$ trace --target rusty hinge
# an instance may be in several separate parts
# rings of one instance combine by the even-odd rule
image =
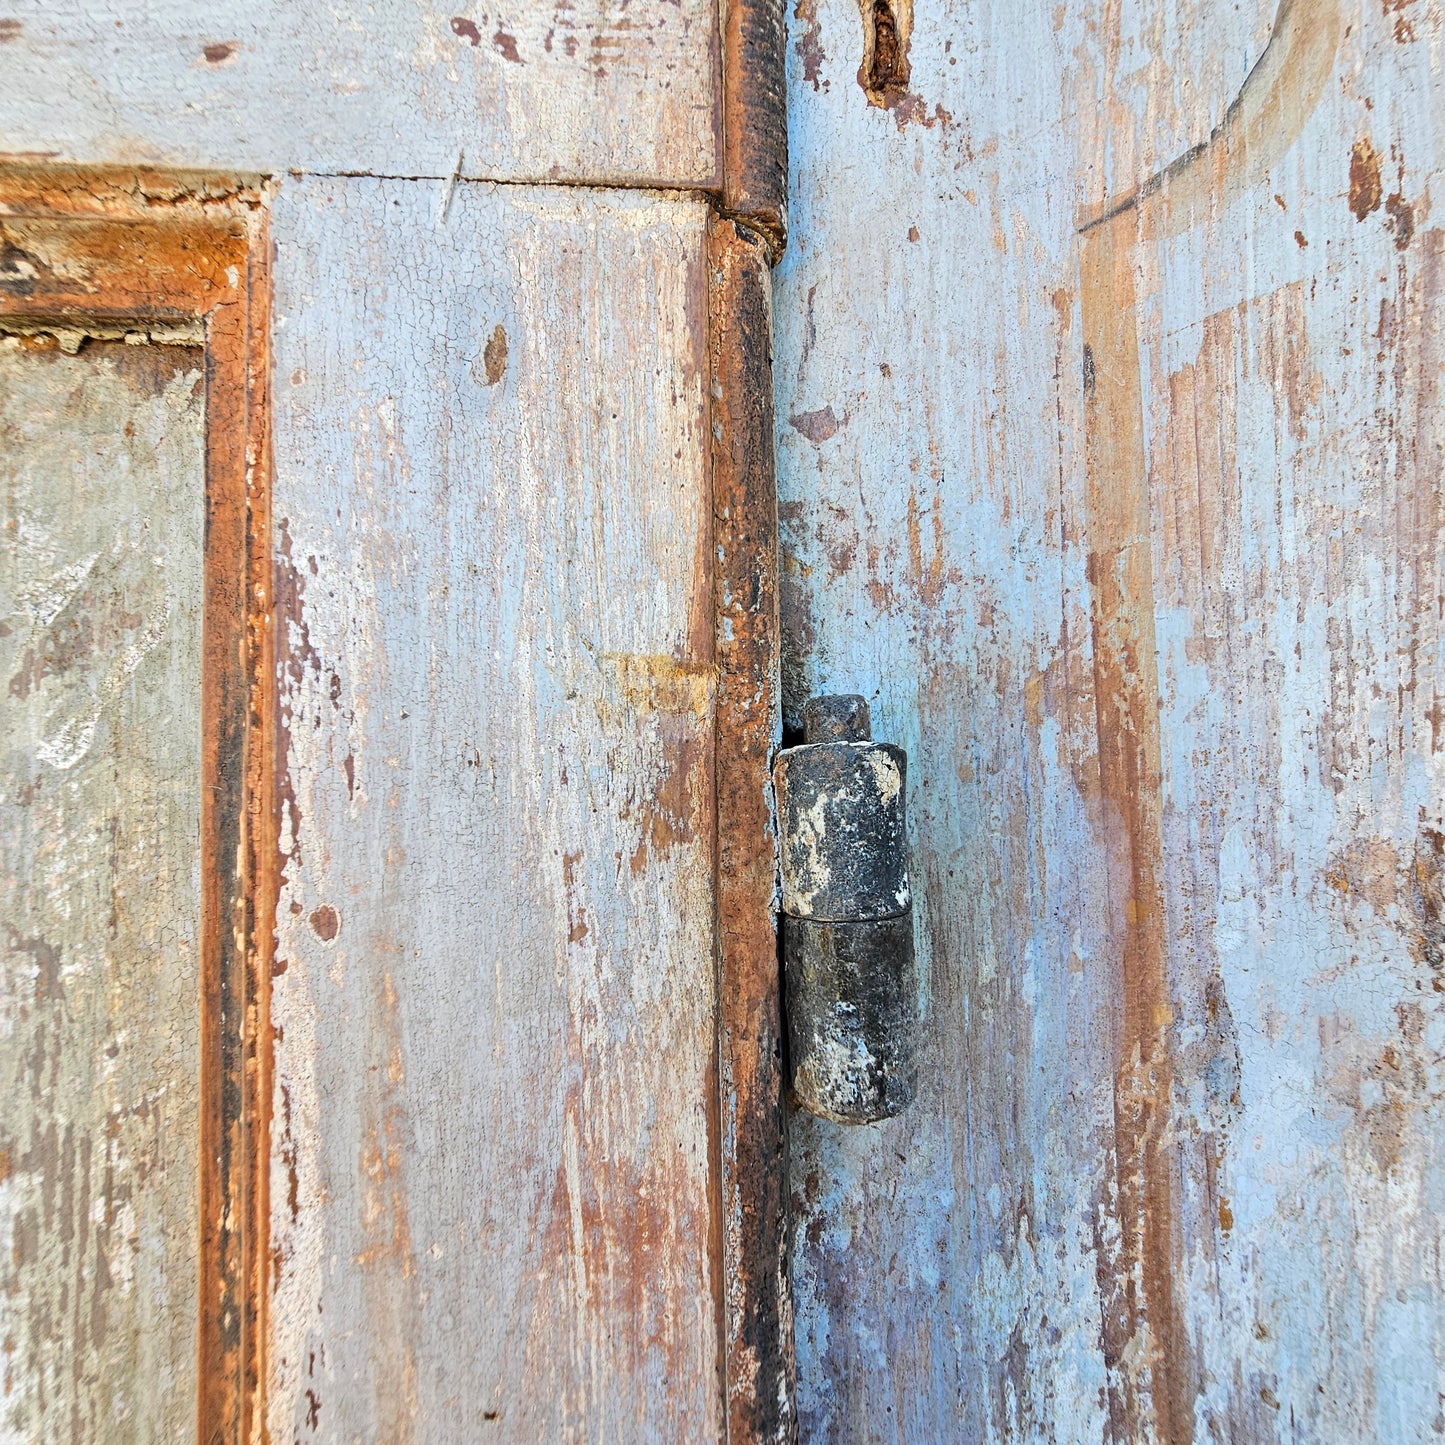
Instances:
[[[907,1107],[915,1095],[918,998],[908,866],[905,805],[906,753],[896,745],[872,741],[868,705],[861,696],[814,697],[804,709],[804,744],[779,752],[774,768],[780,834],[785,997],[792,1088],[798,1102],[812,1113],[843,1123],[864,1123],[894,1116]]]

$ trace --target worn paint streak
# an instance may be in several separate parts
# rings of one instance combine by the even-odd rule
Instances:
[[[1089,573],[1094,590],[1094,694],[1098,720],[1102,836],[1118,982],[1114,1154],[1117,1245],[1100,1248],[1099,1267],[1105,1359],[1110,1371],[1110,1421],[1117,1437],[1128,1438],[1133,1422],[1151,1416],[1158,1438],[1183,1442],[1193,1438],[1193,1371],[1188,1338],[1175,1298],[1175,1277],[1183,1253],[1170,1114],[1174,1086],[1162,892],[1162,790],[1152,568],[1141,382],[1129,244],[1117,223],[1098,229],[1085,246],[1081,266],[1082,332],[1091,381],[1086,388],[1086,449]]]
[[[1166,166],[1132,195],[1081,226],[1080,294],[1083,329],[1089,567],[1094,593],[1094,661],[1104,839],[1120,977],[1114,1155],[1118,1237],[1098,1253],[1104,1352],[1110,1371],[1110,1419],[1115,1434],[1125,1439],[1147,1419],[1150,1431],[1171,1442],[1193,1440],[1200,1373],[1178,1289],[1186,1238],[1196,1231],[1180,1217],[1186,1158],[1177,1151],[1174,1111],[1176,1022],[1169,971],[1164,902],[1163,788],[1150,497],[1134,271],[1134,240],[1195,224],[1258,176],[1293,143],[1313,107],[1334,58],[1339,24],[1334,0],[1307,5],[1281,0],[1268,46],[1207,143]],[[1207,1170],[1206,1196],[1214,1193],[1212,1170]]]

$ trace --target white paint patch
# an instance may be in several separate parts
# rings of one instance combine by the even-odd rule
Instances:
[[[879,749],[871,749],[864,754],[872,772],[880,800],[886,806],[896,798],[902,786],[902,778],[899,768],[891,755]]]

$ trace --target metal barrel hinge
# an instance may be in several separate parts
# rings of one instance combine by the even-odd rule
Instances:
[[[798,1103],[812,1113],[843,1123],[868,1123],[899,1114],[915,1098],[918,995],[907,857],[905,752],[893,744],[872,742],[868,705],[861,696],[813,697],[804,710],[804,744],[780,751],[773,768],[781,838],[784,976],[792,1090]]]

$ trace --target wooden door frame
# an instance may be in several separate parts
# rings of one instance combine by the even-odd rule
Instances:
[[[201,674],[201,927],[199,1183],[198,1435],[208,1445],[227,1445],[250,1438],[258,1418],[265,1325],[271,1048],[268,1006],[279,862],[273,786],[276,747],[274,657],[271,629],[268,355],[269,254],[264,199],[259,187],[221,178],[7,164],[0,168],[0,330],[32,335],[36,347],[82,344],[87,337],[140,339],[201,329],[204,363],[204,584]]]

